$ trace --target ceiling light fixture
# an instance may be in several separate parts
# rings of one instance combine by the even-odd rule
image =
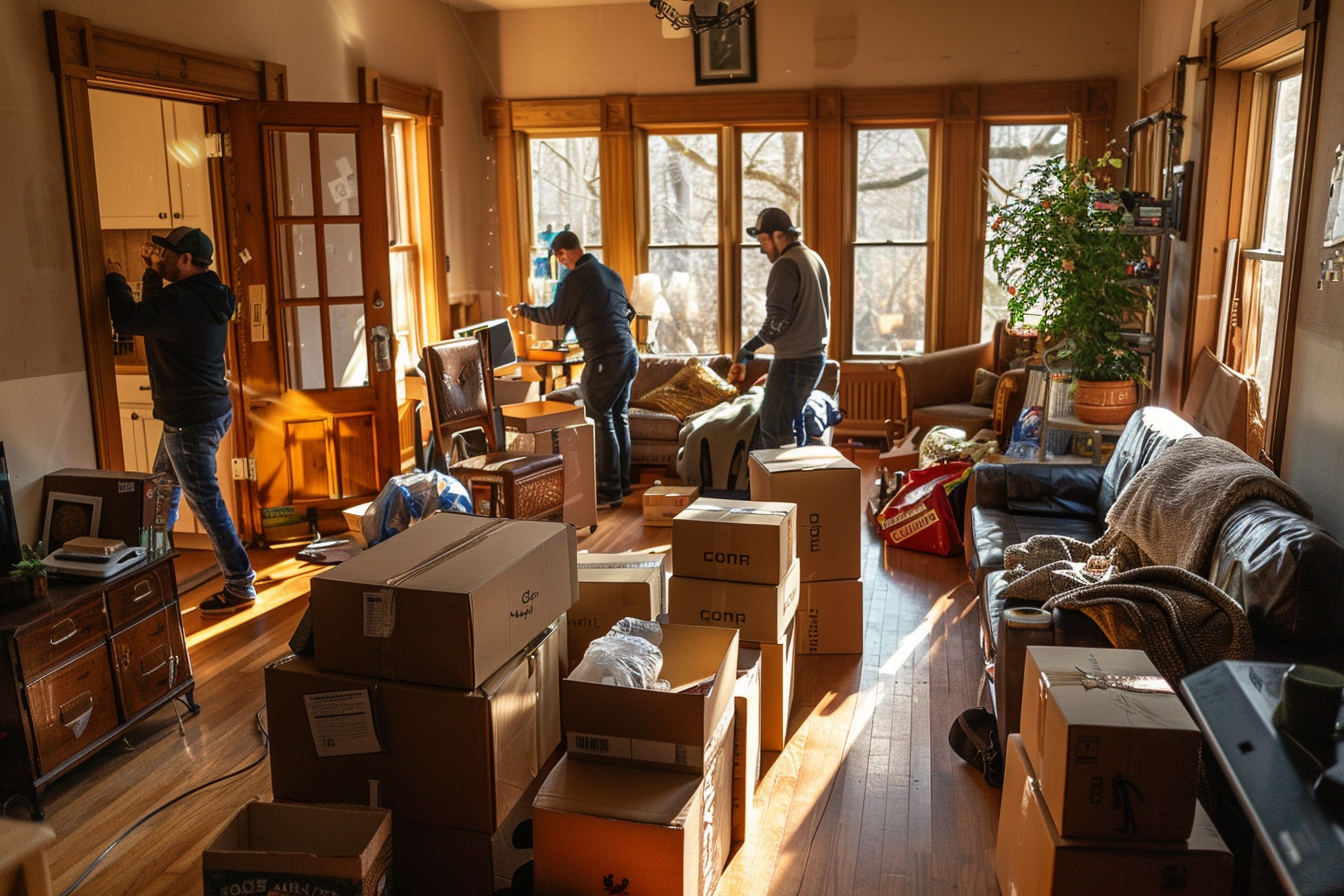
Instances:
[[[712,28],[727,28],[738,24],[752,15],[757,0],[748,0],[740,5],[730,9],[731,3],[727,0],[694,0],[687,13],[681,13],[666,0],[649,0],[649,4],[655,11],[657,17],[665,19],[673,29],[689,29],[694,34],[699,34]],[[703,14],[697,11],[697,7],[705,7],[706,5],[716,10],[711,14]]]

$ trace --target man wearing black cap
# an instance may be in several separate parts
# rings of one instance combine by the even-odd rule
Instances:
[[[785,211],[774,207],[761,210],[755,225],[747,228],[747,234],[757,239],[772,264],[766,288],[766,318],[757,334],[745,343],[738,352],[728,378],[730,382],[740,382],[745,374],[745,365],[763,345],[770,344],[774,353],[767,377],[753,450],[804,444],[802,412],[808,398],[821,379],[829,336],[829,275],[823,260],[800,240],[798,231]]]
[[[216,473],[216,452],[233,419],[224,359],[229,324],[237,298],[210,268],[214,254],[210,238],[199,229],[183,226],[163,237],[155,235],[140,253],[146,267],[142,280],[142,299],[137,303],[117,261],[107,260],[106,288],[113,324],[119,334],[143,336],[155,414],[165,424],[153,469],[176,483],[169,506],[168,527],[175,525],[181,494],[209,533],[224,579],[223,589],[200,604],[203,615],[226,615],[255,604],[254,573],[220,493]]]

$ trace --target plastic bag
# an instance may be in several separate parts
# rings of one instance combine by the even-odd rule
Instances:
[[[570,675],[569,679],[627,687],[646,688],[657,688],[663,660],[661,649],[642,636],[614,630],[590,642],[582,660]]]
[[[370,547],[404,530],[414,523],[438,511],[449,511],[469,514],[473,512],[470,496],[465,486],[453,477],[435,470],[422,473],[404,474],[390,478],[382,490],[366,511],[361,521],[361,532]]]
[[[954,509],[950,495],[959,488],[963,490],[973,464],[965,462],[952,462],[909,471],[901,487],[878,513],[876,519],[879,535],[890,545],[948,557],[962,548],[960,515]]]

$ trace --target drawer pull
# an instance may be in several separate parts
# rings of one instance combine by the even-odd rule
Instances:
[[[91,719],[94,706],[94,699],[91,691],[87,691],[61,706],[60,711],[61,724],[72,732],[75,738],[81,737],[86,729]]]
[[[50,640],[50,644],[54,646],[62,643],[77,635],[80,631],[79,627],[72,618],[66,618],[52,627],[52,634]],[[58,635],[67,625],[70,630]]]
[[[149,677],[167,665],[172,657],[168,647],[163,645],[141,658],[141,668],[140,675],[143,677]],[[152,667],[146,668],[146,664],[158,660]]]
[[[155,593],[155,589],[153,584],[149,579],[139,581],[135,584],[133,602],[137,603],[145,599],[152,597]]]

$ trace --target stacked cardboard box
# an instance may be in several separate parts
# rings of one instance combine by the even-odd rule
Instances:
[[[1098,880],[1115,892],[1225,894],[1231,891],[1232,857],[1196,799],[1200,733],[1181,703],[1142,651],[1034,646],[1028,648],[1020,735],[1011,735],[1005,751],[1006,765],[995,869],[1004,893],[1068,896],[1095,892]]]
[[[644,491],[642,498],[643,519],[645,527],[671,527],[673,518],[699,497],[700,491],[699,486],[665,486],[658,481]]]
[[[392,809],[393,872],[398,893],[437,893],[448,885],[463,893],[489,893],[508,884],[512,869],[493,866],[494,841],[509,834],[501,828],[560,742],[559,682],[568,666],[565,612],[578,596],[574,529],[562,524],[438,514],[313,579],[310,597],[315,657],[289,657],[267,667],[265,676],[271,743],[272,790],[277,799],[314,803],[368,804]]]
[[[784,749],[792,700],[796,630],[795,617],[799,604],[801,565],[796,555],[797,508],[793,503],[725,500],[701,498],[673,519],[672,548],[673,574],[669,581],[669,619],[675,623],[731,627],[740,630],[743,646],[761,652],[761,746],[766,750]]]
[[[857,654],[863,651],[863,593],[861,576],[861,476],[859,468],[835,449],[819,446],[755,451],[749,456],[751,500],[797,504],[798,551],[801,585],[797,616],[796,652],[811,654]]]
[[[505,446],[507,450],[536,454],[560,454],[564,462],[565,498],[562,518],[564,522],[579,527],[595,527],[597,523],[594,430],[593,424],[585,420],[582,408],[564,402],[546,401],[531,401],[502,405],[500,410],[505,428]]]

